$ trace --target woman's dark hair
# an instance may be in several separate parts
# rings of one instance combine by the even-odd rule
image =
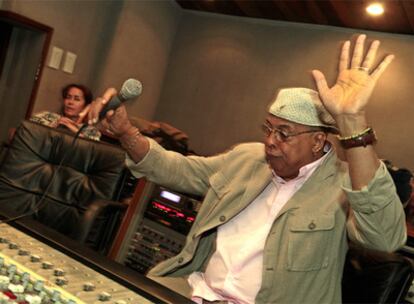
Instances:
[[[384,163],[386,164],[387,169],[391,176],[393,180],[396,187],[397,193],[402,203],[404,203],[408,201],[411,196],[413,190],[411,184],[411,180],[413,177],[413,175],[410,170],[409,170],[405,168],[400,168],[394,167],[390,161],[385,159]]]
[[[72,88],[76,88],[82,91],[84,96],[85,101],[85,105],[87,105],[91,103],[93,99],[93,96],[91,90],[87,87],[81,84],[77,84],[73,83],[74,84],[69,84],[64,87],[63,87],[61,92],[62,94],[62,98],[65,99],[67,95],[69,90]]]

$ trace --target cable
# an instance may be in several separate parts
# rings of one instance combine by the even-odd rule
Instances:
[[[62,157],[61,160],[58,165],[54,171],[50,180],[45,190],[39,200],[35,209],[23,214],[14,217],[8,218],[4,220],[0,220],[0,224],[13,222],[19,219],[32,215],[36,213],[42,209],[47,205],[44,201],[46,197],[49,192],[50,188],[54,181],[57,173],[58,173],[61,168],[64,161],[68,155],[69,150],[67,150]],[[79,129],[75,135],[72,141],[71,145],[73,146],[78,138],[80,134],[87,126],[87,124],[83,124]]]

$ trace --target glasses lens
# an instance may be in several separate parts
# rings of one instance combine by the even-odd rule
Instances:
[[[284,142],[288,139],[289,135],[284,132],[284,131],[268,126],[265,124],[264,123],[261,127],[262,130],[266,137],[273,135],[273,138],[278,141],[280,142]]]
[[[285,133],[285,132],[281,130],[275,129],[275,135],[278,140],[282,142],[288,141],[287,140],[289,136],[289,135]]]
[[[264,123],[262,126],[261,124],[261,129],[263,132],[265,136],[268,136],[272,133],[272,129],[266,125]]]

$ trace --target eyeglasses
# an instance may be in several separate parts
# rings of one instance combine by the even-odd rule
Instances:
[[[281,130],[277,128],[273,128],[265,124],[264,123],[261,127],[261,128],[263,132],[266,137],[273,135],[273,138],[280,142],[287,142],[290,137],[296,136],[301,134],[317,132],[320,130],[307,130],[294,133],[288,133],[287,131]]]

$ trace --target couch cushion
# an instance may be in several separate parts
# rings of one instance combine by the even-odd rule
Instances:
[[[122,177],[125,168],[124,164],[125,154],[119,147],[86,139],[79,138],[73,143],[73,135],[32,122],[24,121],[17,130],[14,138],[0,170],[0,210],[10,210],[15,211],[19,214],[35,209],[41,197],[47,192],[45,199],[45,207],[35,215],[38,220],[65,233],[78,218],[93,200],[100,199],[110,200],[114,198]],[[62,165],[58,171],[57,167],[63,158]],[[46,190],[50,182],[51,186]]]

